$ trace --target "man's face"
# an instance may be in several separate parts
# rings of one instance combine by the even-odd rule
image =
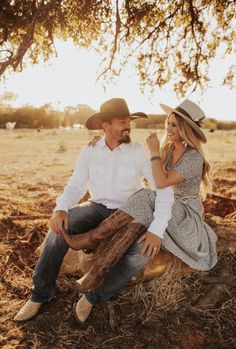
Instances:
[[[113,118],[110,123],[104,123],[104,130],[107,136],[115,141],[116,140],[119,144],[124,143],[128,143],[131,141],[130,137],[131,127],[130,123],[131,121],[130,117],[120,117],[118,118]]]

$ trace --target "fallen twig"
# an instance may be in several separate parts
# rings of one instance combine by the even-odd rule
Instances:
[[[15,215],[17,216],[9,216],[8,218],[12,219],[13,220],[37,220],[48,219],[52,216],[51,215],[41,216],[36,216],[30,215],[32,216],[18,215],[20,216]]]
[[[108,301],[107,303],[107,307],[109,315],[109,321],[111,329],[114,331],[116,330],[118,326],[116,317],[113,304],[111,303],[113,302]]]

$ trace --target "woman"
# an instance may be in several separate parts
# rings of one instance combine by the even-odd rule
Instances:
[[[154,181],[158,188],[173,187],[175,200],[172,210],[172,215],[162,241],[159,237],[159,245],[156,250],[151,251],[151,258],[159,251],[160,245],[175,255],[192,268],[200,270],[209,270],[217,263],[216,244],[217,238],[214,232],[203,220],[203,208],[200,197],[204,198],[210,186],[209,173],[209,166],[201,146],[207,140],[201,128],[201,123],[205,116],[204,112],[192,101],[186,100],[175,108],[160,104],[164,111],[168,114],[166,122],[166,131],[161,149],[157,135],[152,133],[146,140],[151,154],[152,169]],[[79,290],[87,291],[98,286],[101,282],[105,273],[113,263],[117,262],[133,241],[138,237],[140,242],[145,239],[145,229],[153,220],[155,193],[148,189],[143,189],[130,197],[127,203],[92,231],[83,234],[78,237],[64,234],[65,239],[70,247],[77,249],[86,248],[93,250],[97,248],[96,261],[87,274],[79,280]]]

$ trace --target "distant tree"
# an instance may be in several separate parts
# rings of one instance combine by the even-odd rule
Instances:
[[[165,120],[166,118],[164,114],[163,115],[157,114],[149,114],[147,119],[143,118],[138,119],[133,122],[134,123],[136,128],[149,128],[164,129]]]
[[[220,130],[235,130],[236,128],[236,122],[234,121],[218,121],[217,124],[217,129]]]
[[[73,124],[80,124],[84,125],[90,115],[91,116],[94,112],[95,114],[95,111],[87,105],[83,104],[78,104],[78,105],[74,107],[70,106],[65,108],[64,110],[65,126],[73,126]]]
[[[225,54],[231,54],[236,47],[236,33],[235,29],[236,13],[236,0],[174,0],[170,1],[160,0],[112,0],[67,0],[1,0],[0,19],[0,46],[1,50],[0,75],[4,75],[9,69],[17,70],[22,69],[27,55],[33,63],[37,63],[41,54],[46,61],[55,52],[54,38],[66,39],[71,38],[80,47],[94,47],[104,57],[101,62],[101,73],[98,78],[107,80],[119,74],[129,61],[136,66],[140,79],[141,87],[149,86],[153,88],[167,84],[170,80],[175,81],[175,89],[178,94],[185,94],[186,90],[206,87],[209,79],[208,74],[209,65],[216,55],[217,49],[221,46]],[[224,78],[224,84],[231,86],[234,81],[236,67],[232,66]]]
[[[5,106],[10,104],[16,100],[17,96],[17,95],[12,92],[8,91],[5,92],[0,95],[0,105],[1,105]]]
[[[63,123],[64,119],[63,113],[57,111],[52,109],[49,104],[45,104],[45,105],[39,108],[34,107],[29,105],[18,108],[11,111],[11,114],[8,114],[7,119],[13,122],[16,122],[16,127],[19,128],[42,128],[40,127],[49,128],[56,128]],[[6,121],[6,113],[2,115],[0,114],[0,121],[3,120],[0,124],[2,124],[5,119]]]
[[[6,122],[10,121],[12,122],[16,121],[14,119],[14,109],[12,107],[6,106],[8,107],[4,106],[1,105],[0,112],[0,128],[5,128],[5,126]],[[17,128],[17,125],[16,126]]]
[[[78,112],[74,119],[74,123],[76,123],[76,122],[81,124],[85,124],[85,123],[90,116],[95,113],[95,110],[94,110],[87,105],[81,104],[79,104],[78,107]]]

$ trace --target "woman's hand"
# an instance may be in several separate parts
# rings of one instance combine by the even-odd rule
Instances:
[[[100,136],[94,136],[92,140],[90,141],[89,141],[88,145],[94,147],[95,147],[97,143],[102,137]]]
[[[147,231],[138,239],[138,243],[143,241],[144,239],[145,241],[144,245],[141,252],[142,257],[143,256],[145,255],[149,258],[153,258],[156,254],[157,255],[160,249],[161,243],[161,238],[154,234],[148,231]]]
[[[146,141],[149,149],[151,153],[159,154],[160,150],[160,143],[158,138],[157,133],[149,133],[151,134],[147,137]]]

